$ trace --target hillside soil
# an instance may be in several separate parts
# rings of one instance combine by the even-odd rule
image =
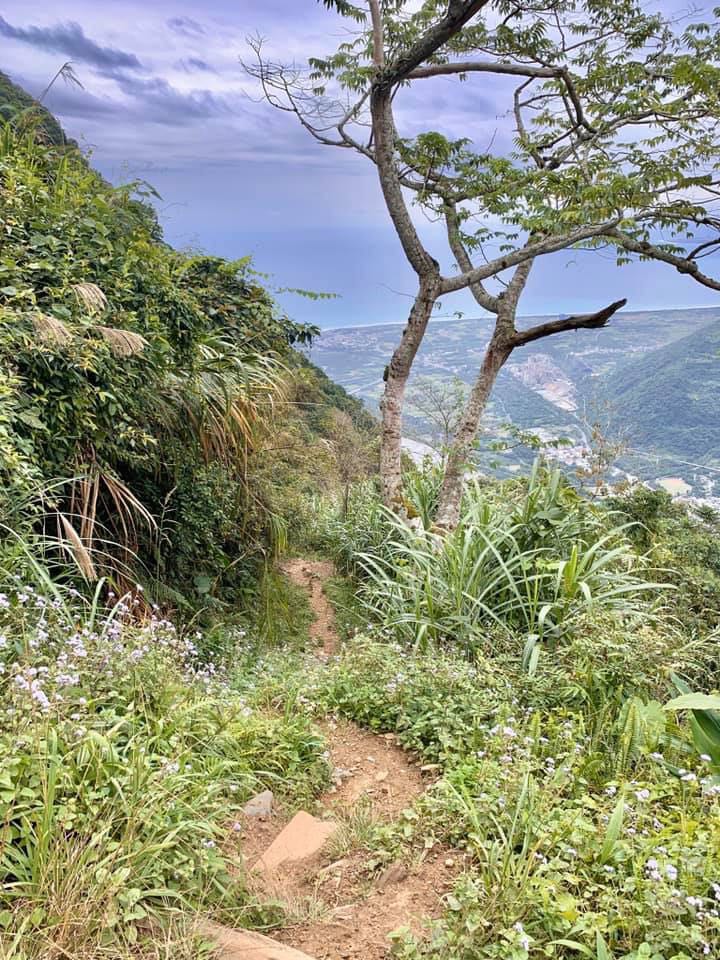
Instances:
[[[330,561],[310,560],[298,558],[289,560],[282,564],[281,569],[292,583],[306,591],[315,618],[310,627],[310,639],[316,641],[321,648],[322,656],[327,657],[332,655],[338,647],[338,637],[333,610],[323,591],[324,584],[335,575],[334,566]]]

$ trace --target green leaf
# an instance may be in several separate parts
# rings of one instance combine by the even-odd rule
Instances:
[[[557,940],[551,941],[550,945],[558,945],[567,947],[580,953],[584,956],[592,958],[593,954],[589,948],[583,944],[573,940],[565,939],[559,939]]]
[[[690,693],[675,698],[671,700],[664,705],[664,710],[676,711],[679,710],[716,710],[720,711],[720,695],[709,695],[698,693]]]
[[[596,954],[597,960],[613,960],[612,956],[604,938],[600,932],[596,930]]]
[[[619,797],[609,822],[600,856],[600,864],[606,864],[612,857],[622,830],[625,806],[624,793]]]
[[[198,593],[202,595],[209,593],[212,586],[212,579],[205,574],[199,574],[194,579],[194,584]]]

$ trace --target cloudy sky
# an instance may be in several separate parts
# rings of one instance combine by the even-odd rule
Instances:
[[[255,92],[238,61],[248,53],[246,36],[259,33],[266,38],[268,55],[287,62],[330,52],[342,37],[344,25],[315,0],[65,0],[59,5],[40,0],[0,0],[0,67],[36,96],[64,61],[71,59],[83,90],[57,82],[45,100],[71,135],[92,151],[94,164],[114,182],[140,177],[149,181],[163,198],[158,205],[168,241],[232,258],[252,254],[258,270],[271,274],[274,285],[337,293],[337,299],[317,304],[286,295],[281,299],[294,317],[327,327],[403,320],[413,282],[383,207],[374,171],[364,159],[313,143],[290,117],[253,100]],[[660,266],[644,264],[619,270],[603,255],[573,252],[546,258],[535,269],[522,305],[524,314],[554,314],[594,308],[625,295],[634,309],[717,304],[717,295]],[[460,96],[446,78],[428,82],[404,104],[401,118],[412,128],[425,116],[442,116],[444,124],[460,133],[470,124],[477,141],[503,137],[506,126],[481,75],[462,85]],[[459,294],[442,305],[444,315],[459,309],[472,316],[478,312],[466,294]],[[430,244],[436,241],[435,227],[425,227]],[[438,257],[450,266],[437,243]]]

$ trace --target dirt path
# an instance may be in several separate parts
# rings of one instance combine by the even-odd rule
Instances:
[[[318,642],[325,656],[331,656],[337,649],[338,639],[333,608],[323,592],[323,584],[334,576],[335,571],[332,562],[298,558],[289,560],[281,565],[281,569],[295,585],[308,591],[310,605],[315,616],[314,621],[310,628],[310,638]]]
[[[281,869],[271,876],[265,874],[252,880],[258,891],[284,900],[291,924],[273,934],[275,940],[302,951],[319,960],[381,960],[389,956],[388,933],[405,925],[420,933],[425,918],[438,916],[442,911],[441,895],[447,892],[460,867],[460,857],[436,846],[414,862],[389,864],[377,874],[368,861],[371,855],[363,843],[370,835],[374,824],[396,820],[428,786],[415,760],[396,745],[394,734],[375,734],[347,722],[328,721],[323,725],[334,773],[334,784],[318,802],[322,818],[337,821],[337,831],[318,853]],[[281,567],[292,582],[306,590],[316,619],[309,630],[327,658],[336,652],[339,643],[333,610],[323,592],[323,583],[335,573],[330,563],[295,558]],[[268,820],[245,823],[243,854],[251,865],[286,823],[276,815]]]

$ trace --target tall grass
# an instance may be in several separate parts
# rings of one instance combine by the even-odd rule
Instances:
[[[412,527],[371,502],[363,508],[374,525],[369,548],[360,549],[352,558],[363,579],[359,596],[370,614],[402,641],[421,649],[432,644],[461,646],[467,653],[501,639],[515,644],[529,671],[534,671],[541,648],[554,648],[582,618],[595,613],[612,614],[629,625],[653,619],[660,591],[668,586],[651,581],[646,562],[636,554],[626,536],[627,525],[608,527],[607,517],[592,510],[562,480],[558,473],[535,468],[523,495],[514,502],[500,499],[476,481],[468,483],[461,521],[456,530],[442,538],[422,524]],[[342,550],[350,552],[355,544],[347,537]]]
[[[340,516],[335,505],[326,499],[317,504],[317,520],[323,534],[319,537],[320,544],[331,553],[339,570],[347,574],[356,575],[362,573],[361,557],[365,555],[384,556],[386,543],[391,532],[390,522],[391,516],[382,506],[375,484],[370,480],[355,485],[351,490],[347,499],[347,508],[344,516]]]

